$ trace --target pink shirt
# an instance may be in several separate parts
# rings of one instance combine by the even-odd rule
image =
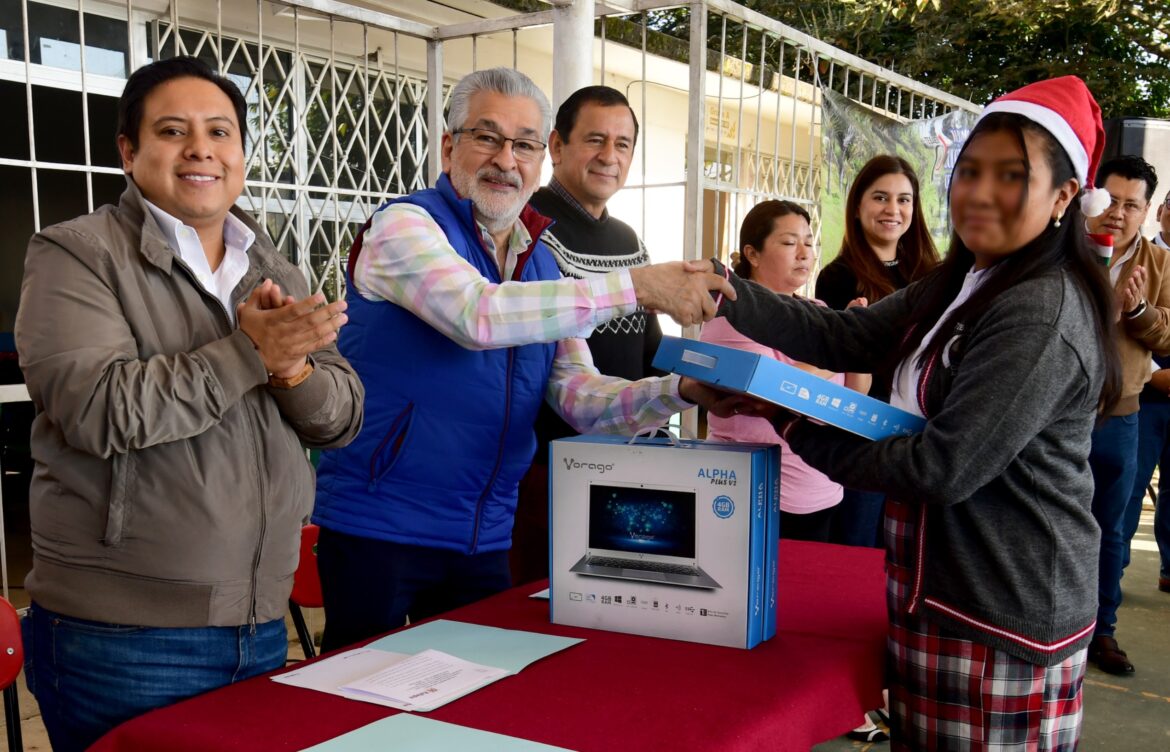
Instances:
[[[781,477],[780,506],[782,511],[797,514],[806,514],[832,507],[841,501],[843,493],[842,486],[830,480],[827,476],[804,463],[777,434],[768,420],[763,418],[737,415],[730,418],[722,418],[708,414],[708,439],[748,443],[778,443],[781,447]],[[723,317],[711,320],[703,326],[700,337],[702,341],[759,354],[793,366],[795,361],[779,351],[757,343],[736,331]],[[830,380],[838,384],[844,384],[844,374],[834,374]],[[821,301],[810,301],[822,306]]]

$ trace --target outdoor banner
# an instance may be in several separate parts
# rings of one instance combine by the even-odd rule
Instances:
[[[894,154],[907,160],[914,168],[919,178],[924,216],[941,254],[948,245],[950,229],[946,195],[952,169],[960,148],[975,124],[976,114],[959,109],[935,118],[901,123],[833,91],[822,90],[822,142],[821,241],[820,267],[824,267],[837,255],[844,232],[844,217],[846,198],[854,177],[869,159],[882,154]]]

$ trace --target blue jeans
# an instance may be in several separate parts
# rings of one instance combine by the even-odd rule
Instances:
[[[1154,521],[1155,536],[1160,554],[1160,577],[1170,579],[1170,480],[1162,480],[1160,475],[1159,488]],[[1166,466],[1170,473],[1170,465]]]
[[[1154,531],[1160,554],[1161,563],[1160,577],[1170,577],[1170,402],[1142,401],[1139,416],[1139,437],[1136,473],[1133,489],[1126,511],[1125,528],[1126,541],[1131,541],[1138,527],[1143,500],[1155,467],[1161,467],[1156,504]],[[1128,545],[1123,562],[1128,567],[1130,550]]]
[[[881,492],[863,491],[845,488],[841,503],[836,506],[831,542],[854,546],[884,548],[884,543],[881,524],[884,510],[885,494]]]
[[[1132,415],[1111,417],[1093,432],[1091,450],[1089,459],[1095,485],[1091,511],[1101,529],[1101,542],[1099,560],[1098,609],[1095,635],[1114,636],[1118,608],[1122,600],[1121,581],[1128,542],[1126,535],[1126,509],[1132,494],[1137,465],[1138,431],[1138,413]]]
[[[54,752],[82,751],[117,724],[146,712],[231,683],[256,676],[283,666],[287,655],[287,635],[283,619],[257,625],[254,636],[247,627],[161,628],[117,625],[70,618],[32,604],[22,626],[27,687],[36,698]]]
[[[403,626],[408,615],[412,623],[476,601],[510,588],[511,582],[508,550],[471,554],[430,547],[414,546],[350,535],[321,527],[318,543],[318,567],[321,580],[326,620],[322,643],[322,651],[334,650]]]

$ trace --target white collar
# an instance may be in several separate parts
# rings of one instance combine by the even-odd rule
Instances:
[[[531,235],[524,223],[517,218],[508,239],[508,247],[505,254],[505,265],[501,272],[501,280],[506,281],[510,280],[515,269],[519,262],[519,257],[529,250],[532,240]],[[494,255],[498,250],[491,234],[486,226],[477,219],[476,221],[486,248]]]
[[[1133,242],[1119,258],[1115,257],[1109,267],[1109,273],[1111,282],[1115,287],[1120,277],[1122,268],[1136,253],[1142,241],[1140,233],[1135,238]]]
[[[225,218],[223,227],[224,257],[215,271],[211,270],[204,248],[196,230],[144,198],[144,202],[158,223],[161,230],[173,251],[185,264],[203,289],[219,300],[230,321],[235,322],[235,314],[233,296],[235,289],[247,273],[249,266],[248,250],[253,245],[256,235],[242,220],[229,212]]]
[[[155,218],[171,247],[182,255],[181,249],[186,243],[180,243],[180,236],[189,235],[199,243],[199,248],[202,252],[202,245],[194,228],[168,213],[144,197],[143,201]],[[225,246],[232,246],[247,251],[255,240],[255,234],[248,225],[229,211],[224,220],[224,238]]]

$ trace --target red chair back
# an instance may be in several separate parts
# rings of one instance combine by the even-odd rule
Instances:
[[[299,564],[294,574],[294,583],[290,598],[297,605],[307,608],[323,608],[323,600],[321,584],[317,566],[316,546],[320,528],[314,524],[309,524],[302,527]]]
[[[13,606],[6,599],[0,598],[0,689],[7,689],[15,680],[23,667],[23,652],[20,621],[19,616]]]

